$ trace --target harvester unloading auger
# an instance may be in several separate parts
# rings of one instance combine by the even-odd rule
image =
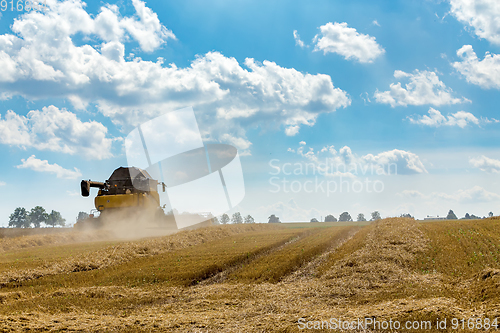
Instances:
[[[135,220],[146,219],[150,222],[154,220],[157,225],[167,221],[160,205],[160,197],[157,189],[160,185],[165,192],[165,184],[152,178],[147,171],[134,167],[120,167],[112,173],[109,179],[104,182],[99,182],[88,180],[81,180],[81,194],[85,197],[89,197],[91,188],[98,188],[99,190],[95,200],[95,206],[99,214],[99,218],[90,217],[90,218],[77,222],[76,227],[102,227],[106,218],[111,218],[121,220],[134,218]]]

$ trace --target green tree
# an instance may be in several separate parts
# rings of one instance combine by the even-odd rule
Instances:
[[[220,219],[220,223],[225,225],[226,224],[230,221],[230,219],[228,215],[227,214],[223,214]]]
[[[39,228],[41,224],[42,223],[46,223],[49,217],[44,208],[40,206],[35,206],[37,207],[32,208],[28,216],[29,218],[29,222],[33,224],[35,228]]]
[[[218,218],[217,217],[213,217],[212,219],[212,223],[215,225],[219,225],[220,223]]]
[[[381,216],[379,212],[377,211],[375,211],[371,213],[371,221],[373,221],[380,220],[381,218]]]
[[[309,221],[312,222],[320,222],[315,218],[313,218]]]
[[[79,212],[76,221],[77,219],[77,222],[81,220],[87,219],[89,216],[89,214],[85,212]]]
[[[407,218],[412,218],[412,219],[414,218],[411,214],[407,213],[404,213],[400,215],[400,217]]]
[[[281,220],[280,222],[279,217],[275,216],[275,214],[273,214],[267,219],[269,219],[268,223],[281,223]]]
[[[332,215],[330,214],[325,217],[325,222],[337,222],[337,219]]]
[[[494,216],[493,212],[489,212],[488,215],[489,217],[493,217]]]
[[[47,221],[45,223],[54,227],[57,225],[61,226],[65,226],[65,222],[66,220],[61,216],[60,212],[59,212],[52,210],[48,217]]]
[[[15,211],[10,215],[8,227],[23,228],[29,228],[31,223],[30,223],[29,219],[28,214],[25,208],[19,207],[15,209]]]
[[[339,217],[339,221],[341,222],[348,221],[352,221],[352,219],[349,213],[347,212],[343,212]]]
[[[362,221],[366,221],[366,219],[364,215],[365,214],[359,213],[357,217],[357,221],[362,222]]]
[[[241,212],[236,212],[232,215],[232,219],[231,219],[233,224],[241,224],[243,223],[243,219],[240,213]]]
[[[453,211],[453,210],[450,209],[446,218],[448,219],[452,219],[456,220],[457,218],[457,217]]]
[[[244,220],[244,223],[248,224],[251,223],[255,223],[255,220],[254,219],[251,215],[247,215]]]

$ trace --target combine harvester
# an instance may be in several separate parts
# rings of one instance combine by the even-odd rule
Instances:
[[[109,179],[104,182],[99,182],[88,180],[81,180],[81,194],[85,197],[89,197],[91,188],[98,188],[99,190],[95,200],[95,207],[98,214],[90,214],[89,218],[80,220],[75,224],[75,228],[81,229],[125,226],[138,228],[147,227],[158,227],[172,229],[177,229],[174,218],[171,214],[165,215],[160,204],[160,197],[158,191],[158,186],[162,186],[164,193],[166,187],[164,183],[158,181],[152,178],[147,171],[133,167],[120,167],[112,173]]]

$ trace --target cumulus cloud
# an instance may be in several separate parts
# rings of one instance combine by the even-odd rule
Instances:
[[[499,45],[500,43],[500,20],[497,18],[500,17],[500,3],[496,0],[449,0],[451,6],[450,13],[462,23],[474,29],[474,33],[479,37],[487,40],[491,43]]]
[[[480,170],[491,173],[500,173],[500,160],[498,160],[486,157],[487,156],[482,155],[482,156],[471,158],[469,159],[469,163],[473,166],[480,169]]]
[[[415,174],[428,173],[420,158],[416,154],[406,151],[396,149],[375,154],[368,154],[360,156],[353,153],[350,147],[345,146],[337,150],[333,146],[326,146],[321,149],[316,151],[311,147],[307,148],[304,141],[296,150],[289,148],[289,152],[296,153],[315,165],[318,172],[328,177],[341,177],[354,178],[358,176],[383,175],[410,174]]]
[[[496,194],[497,193],[490,192],[479,186],[475,186],[471,188],[464,190],[459,190],[452,194],[440,193],[433,193],[432,196],[435,197],[459,202],[463,203],[468,202],[487,202],[500,200],[500,195]]]
[[[102,159],[112,157],[111,148],[113,139],[107,137],[107,128],[100,123],[95,121],[83,122],[77,118],[75,114],[65,109],[59,109],[53,105],[42,109],[42,111],[36,110],[32,110],[25,116],[19,115],[11,110],[7,111],[5,119],[0,119],[0,143],[25,148],[32,147],[41,150],[46,150],[71,154],[83,154],[86,158],[97,159]]]
[[[479,125],[480,121],[471,113],[463,111],[459,111],[455,113],[451,114],[447,116],[443,116],[440,111],[430,108],[428,112],[430,114],[414,118],[415,117],[409,116],[408,118],[411,123],[434,127],[447,126],[457,126],[461,128],[465,128],[468,124],[472,124]]]
[[[347,23],[333,23],[329,22],[318,29],[322,32],[314,37],[313,42],[315,45],[314,51],[323,51],[324,54],[331,53],[336,53],[348,60],[356,60],[362,63],[370,63],[377,58],[385,53],[385,51],[376,41],[375,37],[364,34],[358,33],[355,28],[348,27]]]
[[[385,172],[393,173],[391,166],[396,166],[397,174],[414,174],[427,173],[427,171],[420,159],[416,154],[407,151],[395,149],[393,150],[379,153],[378,155],[368,154],[361,157],[367,163],[379,165],[383,169],[388,171]]]
[[[24,14],[15,20],[11,28],[14,34],[0,35],[0,65],[8,70],[0,75],[0,81],[9,82],[27,80],[57,82],[62,85],[70,83],[78,86],[88,84],[92,78],[91,74],[99,76],[103,80],[110,79],[108,73],[100,67],[108,65],[103,59],[119,61],[123,59],[124,47],[123,42],[134,41],[138,43],[142,51],[149,52],[153,51],[165,43],[167,39],[176,37],[160,23],[156,14],[141,1],[137,0],[132,1],[137,14],[131,17],[121,17],[117,5],[107,5],[102,7],[99,14],[94,18],[84,10],[84,2],[76,1],[48,1],[49,10],[43,12],[33,11]],[[74,45],[72,37],[77,34],[81,34],[85,37],[99,39],[102,43],[95,48],[87,44],[79,47]],[[96,66],[94,72],[90,73],[91,66]],[[22,92],[29,95],[30,91],[23,91],[25,87]],[[100,57],[96,55],[101,50]],[[30,93],[36,96],[36,91]]]
[[[264,123],[276,123],[284,127],[287,135],[296,135],[302,125],[313,126],[320,113],[333,112],[338,108],[350,105],[350,99],[344,91],[334,87],[329,76],[320,74],[314,75],[301,73],[292,68],[284,68],[269,60],[261,63],[249,58],[244,61],[245,69],[233,58],[228,58],[217,52],[211,52],[197,58],[188,68],[179,69],[173,65],[168,68],[164,68],[155,63],[142,62],[140,66],[153,67],[145,72],[153,73],[149,84],[153,85],[155,89],[144,89],[140,87],[133,87],[127,93],[136,97],[135,102],[125,105],[108,101],[99,101],[98,106],[102,113],[110,117],[117,123],[138,123],[151,116],[165,111],[178,109],[188,103],[203,115],[204,128],[209,128],[214,133],[238,132],[240,136],[244,134],[244,128],[260,126]]]
[[[220,137],[220,141],[229,143],[236,147],[239,151],[239,155],[242,156],[250,155],[249,149],[252,144],[251,142],[243,138],[233,136],[230,134],[225,133]]]
[[[396,70],[393,76],[397,79],[408,79],[409,83],[405,84],[404,89],[401,85],[401,82],[390,84],[390,90],[381,92],[377,90],[374,95],[375,98],[378,103],[389,104],[393,107],[397,106],[420,105],[430,104],[436,106],[450,104],[455,104],[470,101],[465,98],[457,98],[452,96],[452,90],[443,83],[435,72],[429,71],[423,71],[415,70],[413,74],[407,73],[400,70]]]
[[[0,182],[0,186],[4,186],[7,184],[5,182],[1,181]]]
[[[156,14],[149,8],[145,6],[145,2],[138,0],[131,0],[136,11],[136,17],[126,17],[121,20],[120,25],[126,31],[137,41],[142,49],[147,52],[151,52],[158,48],[170,38],[175,39],[176,38],[172,31],[169,30],[161,24]]]
[[[423,194],[416,190],[405,190],[397,194],[398,196],[405,197],[411,199],[416,199],[416,198],[428,200],[445,199],[443,200],[455,201],[461,203],[488,202],[500,200],[500,195],[486,190],[479,186],[475,186],[466,190],[461,189],[451,194],[446,193],[442,192],[433,192],[429,194]]]
[[[166,112],[192,105],[200,115],[199,121],[205,138],[217,140],[224,132],[246,140],[244,129],[257,126],[276,126],[284,129],[287,135],[296,135],[301,126],[313,126],[319,114],[333,112],[339,108],[349,106],[351,101],[346,92],[333,86],[331,77],[323,74],[312,75],[265,60],[261,63],[249,57],[241,64],[235,59],[214,51],[198,56],[188,67],[179,68],[173,63],[165,65],[160,57],[155,61],[146,61],[134,55],[125,58],[125,42],[138,42],[142,51],[151,51],[175,36],[159,22],[156,14],[138,0],[133,2],[137,14],[132,17],[121,17],[117,6],[105,4],[95,18],[87,13],[82,2],[76,0],[51,3],[51,9],[45,13],[30,12],[19,17],[12,26],[13,34],[0,35],[0,91],[3,98],[19,95],[32,99],[56,97],[69,99],[75,108],[84,108],[90,103],[95,103],[99,111],[126,131],[137,125]],[[81,38],[95,40],[97,44],[77,45],[73,39],[76,34]]]
[[[81,172],[75,166],[74,170],[69,170],[62,167],[57,164],[51,164],[46,160],[41,160],[36,158],[34,154],[27,159],[22,159],[22,164],[15,167],[19,168],[25,168],[33,170],[37,172],[45,172],[55,174],[57,178],[74,179],[78,178],[82,176]]]
[[[465,45],[457,51],[457,55],[463,60],[460,62],[455,62],[451,65],[466,78],[467,82],[477,85],[485,89],[500,89],[500,55],[488,53],[487,51],[483,60],[479,60],[471,45]]]
[[[293,35],[296,45],[302,48],[304,48],[306,46],[304,42],[300,39],[300,35],[298,34],[297,30],[294,30],[293,33]]]

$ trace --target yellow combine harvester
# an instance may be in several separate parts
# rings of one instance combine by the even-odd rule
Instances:
[[[165,192],[165,184],[154,179],[144,170],[133,167],[120,167],[113,172],[109,179],[104,182],[99,182],[88,180],[81,180],[81,194],[85,197],[89,197],[91,188],[98,188],[99,190],[95,200],[95,207],[100,214],[99,218],[94,218],[91,214],[91,218],[79,222],[74,226],[79,227],[89,226],[96,227],[102,227],[104,218],[115,214],[115,218],[129,218],[133,215],[156,219],[165,217],[160,205],[160,198],[157,189],[160,184]]]

